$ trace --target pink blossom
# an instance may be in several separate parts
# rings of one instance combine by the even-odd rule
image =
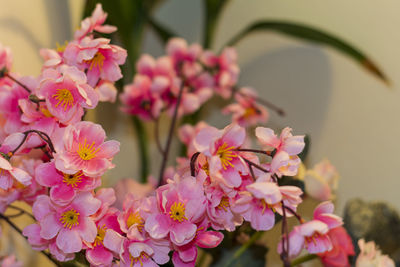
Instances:
[[[218,59],[218,72],[215,77],[217,85],[216,92],[224,98],[228,98],[231,96],[233,88],[237,82],[240,70],[237,63],[237,53],[235,49],[231,47],[226,47],[228,48],[224,48]]]
[[[195,125],[185,124],[180,127],[178,133],[178,135],[182,143],[186,145],[187,149],[187,156],[190,157],[196,152],[196,150],[193,142],[196,135],[204,128],[209,127],[209,126],[205,121],[201,121]]]
[[[40,55],[44,60],[43,68],[55,68],[63,63],[63,59],[60,52],[57,51],[52,49],[46,49],[42,48],[41,50],[40,48]]]
[[[239,187],[242,181],[241,174],[247,174],[247,168],[240,156],[240,152],[236,150],[241,147],[245,140],[245,129],[235,124],[230,124],[222,130],[219,130],[213,127],[206,127],[199,132],[196,136],[193,143],[196,150],[204,154],[207,158],[207,162],[209,166],[211,180],[215,176],[222,176],[223,178],[222,182],[228,187]]]
[[[164,238],[169,234],[170,241],[179,246],[187,244],[195,237],[197,228],[196,223],[203,219],[205,215],[206,201],[202,187],[202,184],[193,177],[187,176],[189,177],[184,177],[178,182],[171,183],[160,187],[157,190],[157,199],[158,211],[150,215],[145,222],[145,230],[149,233],[151,237],[157,239]]]
[[[125,199],[132,197],[138,198],[138,199],[147,197],[148,196],[153,193],[155,189],[155,185],[149,182],[147,183],[140,183],[135,180],[136,179],[130,178],[123,178],[125,179],[120,179],[114,187],[116,194],[116,202],[114,206],[118,208],[118,209],[122,209]]]
[[[95,87],[98,83],[99,79],[106,80],[110,82],[114,82],[122,78],[122,74],[119,65],[124,64],[127,56],[126,50],[118,46],[109,44],[110,40],[105,38],[99,38],[93,39],[89,37],[86,37],[81,40],[69,43],[64,52],[64,57],[68,65],[69,64],[77,67],[80,69],[86,69],[87,80],[89,85]]]
[[[351,238],[343,227],[332,228],[328,233],[328,235],[332,243],[333,248],[330,250],[320,254],[318,254],[324,266],[329,267],[346,267],[351,266],[347,257],[355,255],[354,248]]]
[[[98,102],[98,96],[92,87],[87,84],[86,78],[85,74],[74,67],[65,66],[59,69],[59,71],[52,69],[45,69],[42,74],[42,79],[40,83],[39,97],[44,98],[46,102],[46,106],[50,114],[58,119],[62,123],[67,124],[80,121],[83,115],[85,108],[90,109],[95,108]]]
[[[314,166],[313,168],[306,171],[304,179],[305,186],[305,190],[308,195],[318,200],[322,201],[331,200],[335,198],[334,192],[337,188],[338,181],[339,175],[335,167],[327,160],[324,160]]]
[[[78,192],[85,191],[89,191],[99,186],[101,182],[100,177],[94,178],[88,177],[84,175],[81,171],[73,174],[69,174],[63,173],[57,170],[53,161],[52,162],[44,163],[38,166],[35,173],[36,181],[43,186],[50,187],[49,195],[51,200],[55,203],[59,205],[66,205],[75,197]]]
[[[358,245],[360,249],[360,253],[357,258],[355,267],[394,267],[395,265],[394,261],[387,255],[383,255],[381,251],[377,248],[376,244],[372,241],[367,242],[363,239],[358,240]]]
[[[4,213],[8,206],[9,205],[18,199],[20,195],[20,192],[14,188],[12,188],[8,190],[4,190],[0,188],[0,213]]]
[[[76,31],[74,35],[75,40],[76,39],[80,39],[94,31],[101,33],[111,33],[117,30],[118,29],[114,26],[108,25],[103,25],[107,17],[107,13],[103,12],[102,5],[98,3],[95,9],[92,13],[91,17],[88,17],[84,19],[81,23],[81,28]]]
[[[3,46],[0,42],[0,69],[1,71],[4,67],[7,71],[10,71],[12,66],[13,57],[11,51],[9,47]]]
[[[253,126],[260,123],[266,123],[268,119],[269,115],[267,110],[264,106],[257,104],[256,99],[258,95],[254,89],[245,87],[239,90],[235,95],[235,98],[237,102],[229,105],[222,110],[224,114],[232,113],[232,121],[238,123],[241,127]]]
[[[15,181],[25,186],[27,186],[31,184],[32,177],[26,172],[23,170],[19,168],[13,167],[9,161],[3,156],[0,156],[0,188],[6,190],[10,189],[13,185]]]
[[[17,260],[14,254],[4,257],[2,257],[2,260],[0,262],[1,266],[4,267],[22,267],[23,265],[23,263],[22,262]]]
[[[109,102],[114,103],[116,100],[117,94],[117,90],[113,83],[103,80],[99,82],[95,88],[95,90],[99,96],[99,101],[104,102]]]
[[[33,211],[35,218],[39,221],[40,229],[40,236],[44,239],[50,240],[51,239],[56,238],[56,244],[59,249],[65,253],[72,253],[80,251],[82,248],[82,241],[92,243],[95,241],[97,230],[95,223],[89,216],[95,213],[100,207],[101,203],[98,199],[94,198],[90,192],[83,192],[78,194],[71,203],[66,206],[61,207],[57,206],[50,201],[50,198],[44,195],[38,197],[33,206]]]
[[[111,163],[112,159],[119,150],[119,142],[115,141],[104,141],[106,136],[104,131],[100,125],[89,122],[83,121],[59,130],[59,136],[61,137],[54,139],[55,147],[57,153],[54,155],[56,168],[66,174],[74,174],[80,171],[85,175],[91,177],[100,177],[107,170],[115,166]]]

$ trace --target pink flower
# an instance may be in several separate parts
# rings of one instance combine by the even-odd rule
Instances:
[[[196,150],[193,142],[196,135],[204,128],[209,127],[209,126],[206,122],[202,121],[201,121],[195,125],[185,124],[180,127],[178,131],[178,135],[181,142],[187,146],[187,156],[190,157],[196,152]]]
[[[219,130],[213,127],[207,127],[201,130],[196,136],[194,140],[194,146],[197,151],[202,153],[206,156],[209,167],[211,180],[215,176],[221,175],[223,177],[223,181],[227,187],[239,187],[242,181],[241,176],[247,173],[247,168],[241,159],[240,154],[237,150],[244,143],[246,135],[245,133],[245,129],[235,124],[230,124],[222,130]]]
[[[36,168],[35,177],[37,182],[42,185],[50,188],[50,199],[55,203],[59,205],[66,205],[75,197],[78,192],[84,191],[88,191],[92,190],[100,185],[101,181],[101,177],[94,178],[88,177],[84,175],[81,171],[73,174],[69,174],[63,173],[57,170],[53,161],[52,162],[44,163],[40,165]]]
[[[331,200],[335,198],[334,192],[337,188],[338,181],[339,175],[335,167],[327,160],[324,160],[319,163],[315,165],[312,169],[306,171],[304,179],[305,186],[305,190],[308,195],[318,200],[322,201]]]
[[[294,227],[293,231],[289,235],[289,257],[294,257],[298,255],[304,247],[312,254],[321,253],[329,251],[333,248],[332,242],[327,233],[332,229],[341,226],[343,223],[341,218],[333,214],[332,214],[334,207],[331,202],[323,202],[317,206],[314,212],[313,220]],[[278,253],[282,254],[282,239],[278,245]]]
[[[275,223],[274,205],[280,204],[282,199],[282,195],[277,184],[264,177],[260,177],[256,182],[246,186],[247,192],[245,191],[240,192],[238,200],[234,204],[233,210],[243,216],[245,220],[250,222],[252,227],[253,228],[259,231],[265,231],[271,229]]]
[[[154,192],[156,186],[149,182],[147,183],[140,183],[135,180],[136,179],[130,178],[123,178],[125,179],[120,179],[114,187],[116,194],[116,202],[114,206],[118,208],[118,209],[122,209],[124,201],[129,198],[134,197],[140,199],[140,198],[144,198],[148,196]]]
[[[61,207],[57,206],[50,201],[50,198],[44,195],[37,198],[37,199],[33,206],[33,212],[35,217],[38,221],[41,229],[40,234],[41,238],[49,240],[55,238],[57,247],[65,253],[72,253],[79,252],[82,248],[82,241],[92,243],[95,241],[97,230],[95,223],[89,216],[95,213],[100,207],[101,203],[98,199],[94,198],[90,192],[83,192],[78,194],[69,205]]]
[[[222,241],[224,237],[222,233],[214,231],[207,231],[208,225],[205,219],[198,227],[197,233],[194,239],[189,243],[183,246],[173,246],[174,252],[172,257],[172,261],[175,266],[194,266],[197,258],[197,247],[206,248],[213,248],[218,246]]]
[[[198,182],[193,176],[182,177],[180,181],[165,185],[157,189],[157,200],[158,210],[156,211],[148,217],[145,223],[145,230],[149,233],[152,238],[159,239],[164,238],[169,234],[170,241],[179,246],[187,244],[195,237],[197,228],[196,223],[203,219],[205,215],[206,201],[202,187],[202,183]]]
[[[1,266],[4,267],[22,267],[23,265],[23,263],[22,262],[17,260],[14,254],[4,257],[2,257],[2,260],[0,262]]]
[[[27,186],[31,184],[32,177],[26,172],[23,170],[19,168],[13,167],[9,161],[5,158],[2,156],[0,156],[0,188],[6,190],[10,189],[13,185],[15,181],[25,186]]]
[[[39,96],[40,97],[45,99],[47,108],[50,114],[58,119],[61,123],[66,124],[77,122],[81,120],[84,112],[84,108],[89,109],[95,108],[98,102],[98,96],[92,87],[87,84],[86,78],[85,74],[74,67],[64,66],[57,71],[53,69],[47,69],[43,71],[42,78],[40,83]]]
[[[0,70],[3,70],[4,67],[7,71],[10,71],[12,66],[12,63],[13,59],[11,51],[9,47],[3,46],[0,42]]]
[[[100,177],[106,171],[114,166],[111,162],[112,159],[119,150],[119,142],[115,141],[108,141],[104,142],[106,136],[104,131],[101,126],[90,122],[82,121],[60,130],[59,134],[60,136],[54,140],[56,152],[55,156],[55,165],[57,169],[67,174],[75,174],[80,171],[85,175],[91,177]]]
[[[347,257],[355,255],[353,244],[351,238],[343,227],[332,228],[328,233],[328,235],[332,243],[333,248],[330,250],[320,254],[318,254],[324,266],[329,267],[344,267],[351,266]]]
[[[114,26],[107,25],[103,25],[107,17],[107,13],[105,13],[102,9],[102,5],[98,3],[95,9],[92,13],[91,17],[85,18],[81,23],[81,28],[76,31],[74,35],[75,40],[76,39],[80,39],[94,31],[101,33],[111,33],[117,30],[118,29]]]
[[[109,102],[114,103],[116,100],[117,94],[117,90],[113,83],[106,81],[103,80],[99,82],[95,88],[95,91],[98,93],[99,97],[99,101],[104,102]]]
[[[269,115],[267,110],[264,106],[257,104],[256,99],[258,95],[254,89],[245,87],[239,90],[235,95],[235,98],[237,102],[229,105],[223,109],[223,113],[226,114],[232,113],[232,121],[238,123],[241,127],[253,126],[260,123],[266,123],[268,119]]]
[[[275,154],[271,162],[271,171],[276,174],[280,177],[283,175],[292,176],[296,175],[299,166],[301,162],[300,158],[297,156],[303,149],[305,145],[304,140],[304,136],[293,136],[291,133],[292,129],[287,127],[283,129],[279,138],[277,137],[272,129],[261,127],[256,127],[256,136],[261,144],[275,151]]]
[[[373,241],[367,242],[365,242],[363,238],[358,241],[358,245],[360,249],[360,253],[357,258],[356,263],[356,267],[390,267],[394,267],[395,265],[394,261],[388,256],[387,255],[383,255],[381,251],[378,249]]]
[[[86,37],[78,42],[73,42],[69,43],[64,52],[64,57],[67,63],[82,69],[86,70],[88,84],[94,87],[98,84],[99,79],[105,80],[110,82],[114,82],[122,78],[122,74],[119,65],[124,64],[127,56],[126,50],[118,46],[109,44],[110,40],[105,38],[99,38],[93,39],[89,37]]]
[[[0,188],[0,213],[4,213],[8,206],[8,205],[12,203],[18,199],[20,195],[20,192],[14,188],[8,190],[4,190]]]

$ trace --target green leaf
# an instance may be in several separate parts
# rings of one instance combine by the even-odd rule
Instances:
[[[316,43],[323,44],[331,47],[348,56],[363,66],[363,67],[376,76],[388,85],[390,84],[385,74],[378,68],[376,64],[361,51],[350,44],[339,38],[322,30],[321,30],[305,25],[283,21],[276,21],[266,20],[264,21],[259,21],[252,24],[240,32],[226,44],[228,46],[232,46],[236,44],[251,33],[258,31],[273,31]]]
[[[204,29],[204,47],[208,49],[212,44],[213,39],[220,14],[221,13],[223,9],[229,1],[230,0],[204,0],[204,8],[205,14],[204,12],[205,17],[204,22],[205,22]]]
[[[167,42],[170,38],[178,36],[178,35],[168,28],[161,24],[153,18],[151,17],[148,18],[149,24],[164,44],[168,43]]]

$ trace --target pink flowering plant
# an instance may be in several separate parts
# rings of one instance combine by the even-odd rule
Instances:
[[[283,115],[283,110],[260,98],[254,88],[238,86],[239,70],[235,48],[227,47],[217,54],[197,44],[188,44],[183,38],[171,38],[166,45],[166,55],[156,58],[147,54],[140,56],[135,64],[136,71],[131,83],[124,86],[119,96],[122,112],[133,116],[138,125],[145,122],[154,124],[156,143],[163,160],[157,178],[141,174],[146,186],[124,182],[115,188],[101,188],[103,175],[115,166],[113,159],[120,149],[120,142],[108,139],[102,126],[85,120],[86,110],[96,108],[99,102],[116,101],[117,91],[114,84],[123,77],[121,69],[127,58],[127,51],[101,35],[114,33],[118,28],[104,24],[107,16],[99,3],[90,17],[84,19],[72,40],[56,50],[48,49],[40,50],[44,61],[39,77],[23,77],[11,71],[12,57],[9,49],[0,44],[0,91],[2,104],[0,108],[0,217],[25,237],[33,249],[41,252],[58,267],[64,262],[94,266],[157,266],[167,264],[178,266],[196,266],[208,252],[218,262],[217,254],[224,248],[238,248],[233,256],[224,265],[229,266],[249,248],[266,246],[255,243],[263,233],[281,224],[281,241],[272,248],[279,253],[284,266],[292,266],[317,257],[327,266],[349,266],[349,256],[355,255],[353,246],[340,217],[335,214],[328,183],[312,187],[310,195],[326,201],[319,204],[309,220],[297,211],[307,194],[303,191],[305,179],[298,179],[303,166],[305,137],[288,127],[278,132],[263,126],[268,120],[270,111]],[[230,115],[230,123],[221,130],[198,119],[199,111],[215,96],[229,103],[221,112]],[[168,166],[172,140],[179,122],[178,135],[183,149],[175,164]],[[159,139],[159,119],[165,115],[171,119],[166,145],[162,145]],[[33,221],[22,230],[11,219],[23,215],[28,217]],[[330,165],[318,172],[318,177],[328,173],[332,178],[334,168]],[[15,200],[25,202],[31,206],[31,212],[14,205]],[[357,262],[366,261],[372,252],[364,252]],[[15,260],[14,255],[1,259],[11,265]],[[288,220],[295,222],[295,226],[289,229]],[[257,141],[257,146],[250,146],[252,138]],[[17,215],[8,215],[10,211],[19,211]],[[303,252],[309,254],[297,258]]]

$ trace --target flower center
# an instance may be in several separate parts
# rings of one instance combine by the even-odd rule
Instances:
[[[127,222],[127,226],[129,229],[132,225],[136,225],[140,233],[141,232],[142,232],[144,226],[144,222],[139,213],[140,212],[134,212],[136,213],[131,213],[128,218],[126,224]]]
[[[141,254],[137,257],[133,257],[130,253],[129,257],[131,261],[130,267],[131,267],[138,262],[140,263],[140,266],[143,266],[143,261],[149,258],[149,257],[145,252],[141,252]]]
[[[63,182],[70,186],[74,188],[78,186],[78,184],[82,182],[82,177],[83,173],[80,171],[72,175],[63,173]]]
[[[63,53],[65,51],[67,44],[68,46],[68,41],[65,41],[64,44],[60,45],[60,43],[56,42],[56,51],[60,53]]]
[[[100,227],[99,225],[97,228],[97,234],[94,242],[93,245],[95,247],[99,245],[103,245],[103,241],[106,233],[107,228],[104,224]]]
[[[74,98],[70,90],[66,89],[57,89],[55,94],[52,95],[52,97],[56,99],[58,101],[55,107],[58,107],[61,103],[61,107],[64,107],[64,111],[66,111],[69,107],[74,105]]]
[[[90,160],[96,157],[96,153],[101,149],[95,147],[95,142],[93,141],[91,145],[87,144],[86,138],[85,137],[83,145],[82,143],[79,143],[77,152],[81,159],[86,160]]]
[[[90,64],[89,69],[90,70],[92,70],[94,68],[98,68],[101,72],[103,65],[103,61],[104,63],[105,57],[99,52],[97,52],[91,60],[85,62]]]
[[[224,196],[221,199],[221,200],[218,206],[217,205],[217,209],[222,209],[226,212],[228,207],[230,207],[229,201],[228,197]]]
[[[80,224],[79,223],[78,219],[80,214],[75,209],[71,209],[61,214],[61,216],[60,220],[64,228],[66,228],[71,229],[71,228],[76,226]]]
[[[258,114],[259,112],[256,108],[252,107],[247,107],[249,108],[246,108],[243,116],[244,118],[248,118]]]
[[[205,172],[207,175],[208,177],[210,174],[209,169],[209,165],[207,160],[206,163],[202,166],[201,167]]]
[[[170,213],[169,211],[170,216],[173,220],[181,222],[188,219],[185,216],[185,207],[184,203],[180,202],[174,202],[174,203],[170,208]]]
[[[218,148],[217,153],[217,155],[219,155],[223,169],[226,170],[228,166],[234,167],[234,166],[231,162],[233,159],[237,157],[238,156],[231,151],[237,148],[233,146],[229,147],[228,148],[228,144],[225,142]]]
[[[52,117],[52,115],[48,109],[47,108],[43,108],[43,106],[40,110],[43,114],[45,117],[50,118]]]

